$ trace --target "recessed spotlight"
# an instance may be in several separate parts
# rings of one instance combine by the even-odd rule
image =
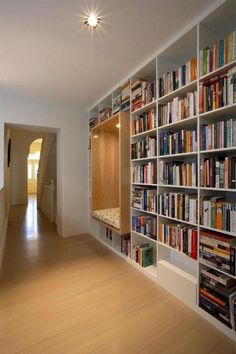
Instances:
[[[117,126],[115,127],[120,128],[121,125],[119,123],[115,125]]]
[[[93,28],[97,28],[97,26],[100,22],[101,20],[102,19],[98,17],[95,13],[92,13],[88,15],[85,20],[84,24]]]
[[[95,138],[98,138],[98,135],[96,134],[92,136]]]

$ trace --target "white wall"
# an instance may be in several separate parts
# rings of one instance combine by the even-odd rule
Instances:
[[[87,138],[87,115],[86,111],[75,106],[29,99],[10,96],[2,96],[0,91],[0,188],[4,185],[3,160],[3,135],[4,123],[28,125],[41,128],[51,128],[58,129],[57,154],[57,172],[58,178],[57,193],[58,213],[57,217],[58,225],[58,233],[65,237],[88,232],[88,161]]]
[[[26,204],[28,199],[27,190],[27,159],[29,152],[29,148],[32,142],[36,139],[43,137],[43,133],[39,132],[21,130],[17,129],[10,129],[11,135],[11,168],[10,175],[11,205]]]

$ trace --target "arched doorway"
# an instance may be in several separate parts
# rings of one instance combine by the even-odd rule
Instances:
[[[28,195],[37,194],[37,180],[39,163],[41,151],[42,142],[42,138],[33,141],[30,146],[29,151],[27,162],[27,172],[28,170],[27,177],[27,189]]]

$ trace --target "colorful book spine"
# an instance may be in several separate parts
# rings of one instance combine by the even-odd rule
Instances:
[[[185,254],[194,259],[197,259],[198,240],[198,236],[197,228],[187,226],[183,224],[169,224],[159,223],[159,242],[168,245],[168,246],[177,250],[180,252]]]
[[[148,162],[147,164],[137,165],[132,166],[132,182],[135,183],[155,184],[156,184],[157,180],[156,169],[156,163],[152,162]]]
[[[146,136],[146,137],[137,142],[131,144],[131,159],[138,159],[152,157],[156,157],[157,147],[156,137],[150,136]]]
[[[164,131],[160,132],[159,138],[160,144],[160,155],[165,155],[176,154],[193,152],[197,151],[197,132],[196,130],[192,131],[182,130],[174,133],[166,131]]]
[[[154,217],[141,215],[135,216],[133,214],[132,219],[132,230],[142,234],[155,240],[157,239],[157,219]]]
[[[200,149],[203,150],[219,149],[231,147],[236,147],[236,120],[231,118],[227,120],[209,124],[202,124],[200,127]]]
[[[187,118],[195,116],[197,111],[197,91],[193,91],[195,92],[188,92],[186,96],[184,97],[176,97],[171,101],[164,105],[159,108],[159,126],[167,125]]]
[[[140,134],[149,130],[155,129],[157,126],[157,121],[156,108],[152,108],[154,109],[151,109],[147,112],[145,112],[135,117],[132,121],[132,135]]]
[[[226,35],[225,39],[217,40],[212,47],[206,47],[200,51],[200,76],[203,76],[219,68],[236,60],[236,40],[235,42],[236,35],[236,31],[233,32]]]
[[[185,186],[193,187],[197,187],[197,162],[181,162],[183,161],[169,162],[163,161],[161,160],[159,165],[160,167],[160,184],[166,185]]]
[[[133,187],[132,194],[132,206],[133,208],[154,213],[157,213],[157,191],[154,189],[149,189],[141,187]]]

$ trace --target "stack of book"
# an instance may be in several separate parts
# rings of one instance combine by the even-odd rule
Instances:
[[[236,254],[236,238],[232,236],[229,236],[215,232],[206,230],[201,230],[200,234],[199,247],[199,256],[201,259],[201,263],[210,266],[214,267],[228,274],[235,275],[236,266],[235,262]]]
[[[213,269],[207,268],[201,270],[200,287],[199,302],[199,306],[214,317],[230,328],[235,328],[235,320],[234,305],[236,297],[236,281],[230,277],[221,273]]]
[[[157,239],[157,220],[155,217],[139,215],[140,216],[132,216],[132,230],[142,234],[155,240]]]
[[[176,132],[175,133],[167,131],[162,131],[159,136],[160,138],[160,155],[166,155],[173,154],[186,153],[193,152],[197,151],[197,132],[196,130],[192,131],[183,130]]]
[[[151,212],[156,213],[157,211],[157,191],[154,189],[149,189],[141,187],[134,187],[132,191],[132,207],[137,209]]]
[[[151,265],[153,265],[153,247],[150,246],[149,243],[146,243],[142,244],[134,244],[132,248],[132,259],[141,266],[143,267],[147,267]]]
[[[150,103],[156,99],[156,81],[152,82],[154,83],[148,83],[150,82],[140,79],[134,82],[131,87],[131,94],[132,108],[132,112],[144,106],[149,103]]]
[[[206,47],[200,51],[200,77],[207,74],[227,64],[236,60],[236,31],[235,31],[227,35],[225,39],[217,40],[212,47]]]
[[[160,79],[159,77],[159,97],[161,97],[167,94],[172,92],[177,89],[197,79],[197,60],[198,59],[194,58],[192,60],[183,65],[178,69],[176,71],[168,72],[165,75],[164,73]]]
[[[130,83],[128,82],[122,87],[121,94],[121,110],[124,111],[129,111],[130,109]]]
[[[95,117],[91,117],[89,120],[89,131],[91,131],[93,127],[94,128],[98,123],[98,118],[96,115]]]
[[[113,98],[112,104],[113,108],[113,115],[119,112],[120,112],[121,108],[121,94],[118,94],[114,97]]]
[[[160,184],[164,185],[187,186],[192,187],[196,187],[197,185],[197,162],[191,162],[187,163],[180,161],[176,161],[170,162],[160,161]]]
[[[183,224],[169,224],[159,223],[159,242],[167,245],[185,254],[194,259],[197,259],[197,251],[198,245],[197,228],[187,226]]]
[[[112,108],[107,106],[106,106],[102,108],[101,108],[99,112],[98,121],[100,123],[107,119],[111,117],[112,113]]]
[[[201,198],[200,203],[200,215],[201,225],[212,228],[227,231],[236,234],[236,202],[227,202],[224,197],[220,196],[206,196]]]
[[[203,113],[223,107],[236,103],[236,65],[226,73],[220,75],[200,83],[199,88],[199,113]]]
[[[230,119],[209,124],[202,124],[200,127],[200,146],[201,150],[221,149],[231,147],[236,147],[236,120]]]
[[[134,135],[142,133],[146,131],[151,130],[157,127],[157,123],[156,108],[152,108],[147,112],[142,113],[142,114],[135,117],[132,122],[132,134]]]
[[[158,211],[160,216],[162,215],[168,217],[189,222],[196,224],[198,220],[198,203],[196,194],[178,193],[165,193],[158,195]]]
[[[149,162],[146,164],[132,166],[132,182],[135,183],[141,183],[152,184],[156,184],[157,177],[156,174],[156,164],[157,163]]]
[[[160,107],[159,112],[159,126],[167,125],[187,118],[195,116],[197,111],[197,91],[193,91],[195,92],[188,92],[186,96],[184,97],[175,97],[172,101],[167,103],[167,104]]]
[[[131,145],[131,158],[133,159],[137,159],[151,157],[155,157],[156,155],[156,137],[150,136],[146,136],[146,137],[139,141],[132,144]]]
[[[121,253],[122,253],[127,256],[130,257],[131,255],[131,245],[130,234],[125,234],[127,235],[122,235],[121,238]]]
[[[201,187],[221,188],[225,188],[236,189],[236,157],[228,156],[230,157],[225,157],[220,157],[205,158],[201,161],[200,170],[200,183]]]

